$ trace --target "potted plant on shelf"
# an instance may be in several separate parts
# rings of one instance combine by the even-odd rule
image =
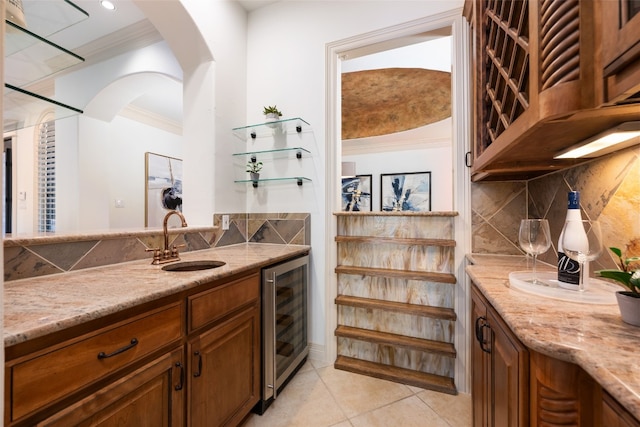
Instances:
[[[264,163],[257,161],[256,157],[252,157],[250,161],[246,164],[246,172],[250,173],[250,177],[252,181],[254,187],[257,187],[260,174],[259,173],[262,168],[263,164]]]
[[[275,104],[274,106],[270,106],[264,107],[263,113],[265,117],[266,122],[271,122],[279,120],[281,118],[282,114],[277,108]]]
[[[626,287],[629,291],[620,291],[616,292],[616,297],[623,321],[636,326],[640,326],[640,256],[623,257],[622,252],[619,248],[613,247],[608,248],[618,257],[618,262],[619,269],[610,269],[600,270],[596,272],[600,277],[611,279]],[[634,243],[632,241],[627,247],[627,254]],[[639,240],[636,244],[640,244]]]

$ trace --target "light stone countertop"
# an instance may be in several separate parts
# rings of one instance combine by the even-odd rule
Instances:
[[[4,286],[4,345],[8,347],[151,301],[177,293],[211,281],[256,268],[267,266],[310,251],[310,246],[247,243],[179,254],[182,261],[203,260],[216,260],[225,261],[226,265],[214,269],[191,272],[168,272],[161,269],[162,265],[151,265],[151,255],[148,260],[130,262],[72,272],[6,282]]]
[[[640,350],[640,328],[622,322],[617,305],[599,305],[574,303],[545,298],[509,288],[508,275],[511,271],[528,270],[526,258],[519,256],[507,256],[472,254],[467,257],[472,264],[466,269],[469,276],[519,339],[530,349],[552,357],[577,364],[588,373],[640,421]],[[553,270],[549,265],[539,264],[540,270]]]

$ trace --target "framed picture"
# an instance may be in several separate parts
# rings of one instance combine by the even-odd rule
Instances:
[[[147,152],[145,155],[145,170],[146,174],[145,191],[145,227],[161,227],[163,222],[164,217],[168,211],[175,210],[182,211],[182,160],[153,153]]]
[[[381,174],[381,211],[431,211],[431,172],[412,172],[410,173],[386,174]]]
[[[372,198],[371,187],[372,175],[358,175],[354,177],[342,178],[342,211],[371,211],[372,209],[371,196]]]

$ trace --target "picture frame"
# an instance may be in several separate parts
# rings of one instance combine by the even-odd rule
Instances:
[[[381,174],[381,211],[431,211],[431,172],[408,172],[404,173]]]
[[[182,187],[183,167],[181,159],[171,157],[149,152],[145,152],[145,227],[162,227],[164,216],[171,210],[182,211]]]
[[[372,175],[357,175],[354,177],[348,177],[342,178],[341,197],[342,203],[342,211],[372,211]]]

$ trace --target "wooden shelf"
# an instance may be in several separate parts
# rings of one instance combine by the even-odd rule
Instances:
[[[409,238],[384,237],[370,236],[336,236],[335,241],[339,243],[343,242],[350,243],[350,242],[357,243],[380,243],[406,245],[427,246],[456,247],[456,240],[444,239]]]
[[[344,356],[338,356],[334,365],[335,368],[347,371],[370,376],[382,379],[401,383],[454,395],[458,393],[452,378],[386,365],[357,359]]]
[[[339,295],[334,301],[338,305],[369,309],[376,309],[433,318],[444,320],[448,320],[455,321],[457,317],[453,309],[431,306],[397,302],[365,298],[343,295]]]
[[[396,278],[411,280],[432,281],[441,283],[456,284],[456,278],[454,274],[446,273],[424,271],[398,270],[390,269],[353,266],[346,266],[340,265],[335,268],[335,272],[339,274],[350,274],[368,276]]]
[[[456,350],[452,343],[424,339],[371,330],[339,325],[335,332],[335,336],[378,344],[396,346],[428,353],[438,354],[456,358]]]

